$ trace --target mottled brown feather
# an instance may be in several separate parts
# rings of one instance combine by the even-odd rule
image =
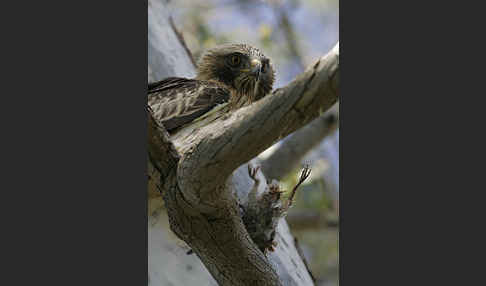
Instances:
[[[220,104],[228,102],[228,107],[225,112],[237,109],[250,104],[262,98],[271,92],[275,74],[269,59],[264,56],[258,49],[244,44],[228,44],[213,48],[205,53],[199,61],[197,75],[195,79],[172,77],[148,85],[148,102],[154,113],[155,119],[162,123],[169,132],[174,130],[196,119]],[[231,59],[235,57],[239,59],[238,63],[232,63]]]
[[[148,104],[153,110],[155,119],[162,123],[169,132],[174,130],[194,120],[218,105],[229,101],[230,97],[230,91],[222,85],[213,81],[209,81],[172,77],[156,82],[148,84]]]

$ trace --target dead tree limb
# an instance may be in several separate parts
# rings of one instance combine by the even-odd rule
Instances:
[[[267,158],[261,161],[261,167],[263,172],[267,178],[272,179],[280,180],[286,175],[296,168],[301,161],[301,159],[323,140],[326,137],[334,132],[338,126],[337,114],[331,113],[320,116],[304,127],[296,131],[283,141],[279,147]]]
[[[220,285],[314,285],[295,247],[293,239],[284,220],[278,224],[276,237],[278,248],[266,256],[258,248],[249,235],[240,215],[239,201],[244,200],[252,184],[245,165],[243,172],[240,166],[253,158],[276,141],[308,123],[329,108],[338,99],[338,83],[339,49],[337,45],[330,53],[320,59],[305,72],[288,85],[256,103],[231,114],[213,114],[188,126],[172,136],[169,142],[164,129],[153,123],[149,113],[148,119],[149,137],[149,170],[158,175],[153,177],[163,194],[171,228],[175,234],[189,245]],[[166,31],[172,27],[161,25],[162,20],[153,20],[158,17],[168,17],[168,12],[155,10],[166,5],[165,1],[149,1],[149,76],[159,79],[164,74],[186,76],[191,73],[191,62],[181,45],[169,41],[181,41],[173,31]],[[149,255],[162,255],[149,238]],[[167,64],[171,67],[162,72],[154,69]],[[259,172],[263,189],[266,185],[263,174]],[[176,57],[170,52],[175,49],[181,49]],[[168,37],[157,36],[156,31],[163,32],[161,36],[172,35]],[[155,46],[163,41],[162,48]],[[187,58],[178,62],[177,57]],[[151,41],[150,36],[160,38]],[[164,23],[170,23],[166,18]]]
[[[215,114],[190,125],[173,135],[172,139],[180,156],[176,176],[171,179],[172,185],[166,187],[165,200],[171,224],[171,229],[193,249],[203,262],[216,280],[222,285],[284,285],[270,262],[251,240],[239,214],[237,200],[234,196],[234,191],[227,183],[235,169],[253,158],[276,141],[303,126],[331,107],[338,99],[338,44],[336,47],[288,85],[247,108],[243,108],[231,114]],[[285,285],[299,285],[297,281],[291,280]]]
[[[213,193],[214,189],[222,185],[236,168],[255,157],[278,140],[284,137],[308,123],[330,108],[338,100],[339,66],[339,45],[337,45],[325,56],[319,59],[303,73],[285,87],[275,90],[272,94],[249,106],[240,109],[228,116],[225,115],[217,119],[210,117],[195,125],[191,125],[177,133],[172,140],[182,155],[179,170],[179,178],[186,178],[181,184],[182,189],[192,189],[192,186],[199,186],[186,196],[195,203],[199,203],[201,198]]]

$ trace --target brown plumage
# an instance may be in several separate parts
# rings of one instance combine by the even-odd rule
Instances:
[[[232,44],[217,47],[206,52],[201,58],[198,64],[197,78],[193,79],[171,77],[148,85],[148,104],[152,108],[155,117],[170,132],[196,119],[211,110],[219,104],[228,103],[226,111],[234,110],[252,103],[266,96],[272,89],[274,78],[274,71],[269,59],[264,56],[258,49],[244,44]]]

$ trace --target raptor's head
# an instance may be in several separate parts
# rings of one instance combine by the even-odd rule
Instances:
[[[236,96],[237,106],[245,105],[261,98],[268,94],[272,89],[275,74],[269,59],[262,54],[258,49],[245,44],[229,44],[216,47],[206,52],[201,58],[198,64],[198,73],[197,78],[201,80],[212,80],[224,83],[228,87],[233,88],[236,92]]]

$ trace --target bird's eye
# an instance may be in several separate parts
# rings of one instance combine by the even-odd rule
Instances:
[[[237,55],[233,55],[231,58],[231,64],[234,66],[236,66],[240,64],[241,60],[239,56]]]

